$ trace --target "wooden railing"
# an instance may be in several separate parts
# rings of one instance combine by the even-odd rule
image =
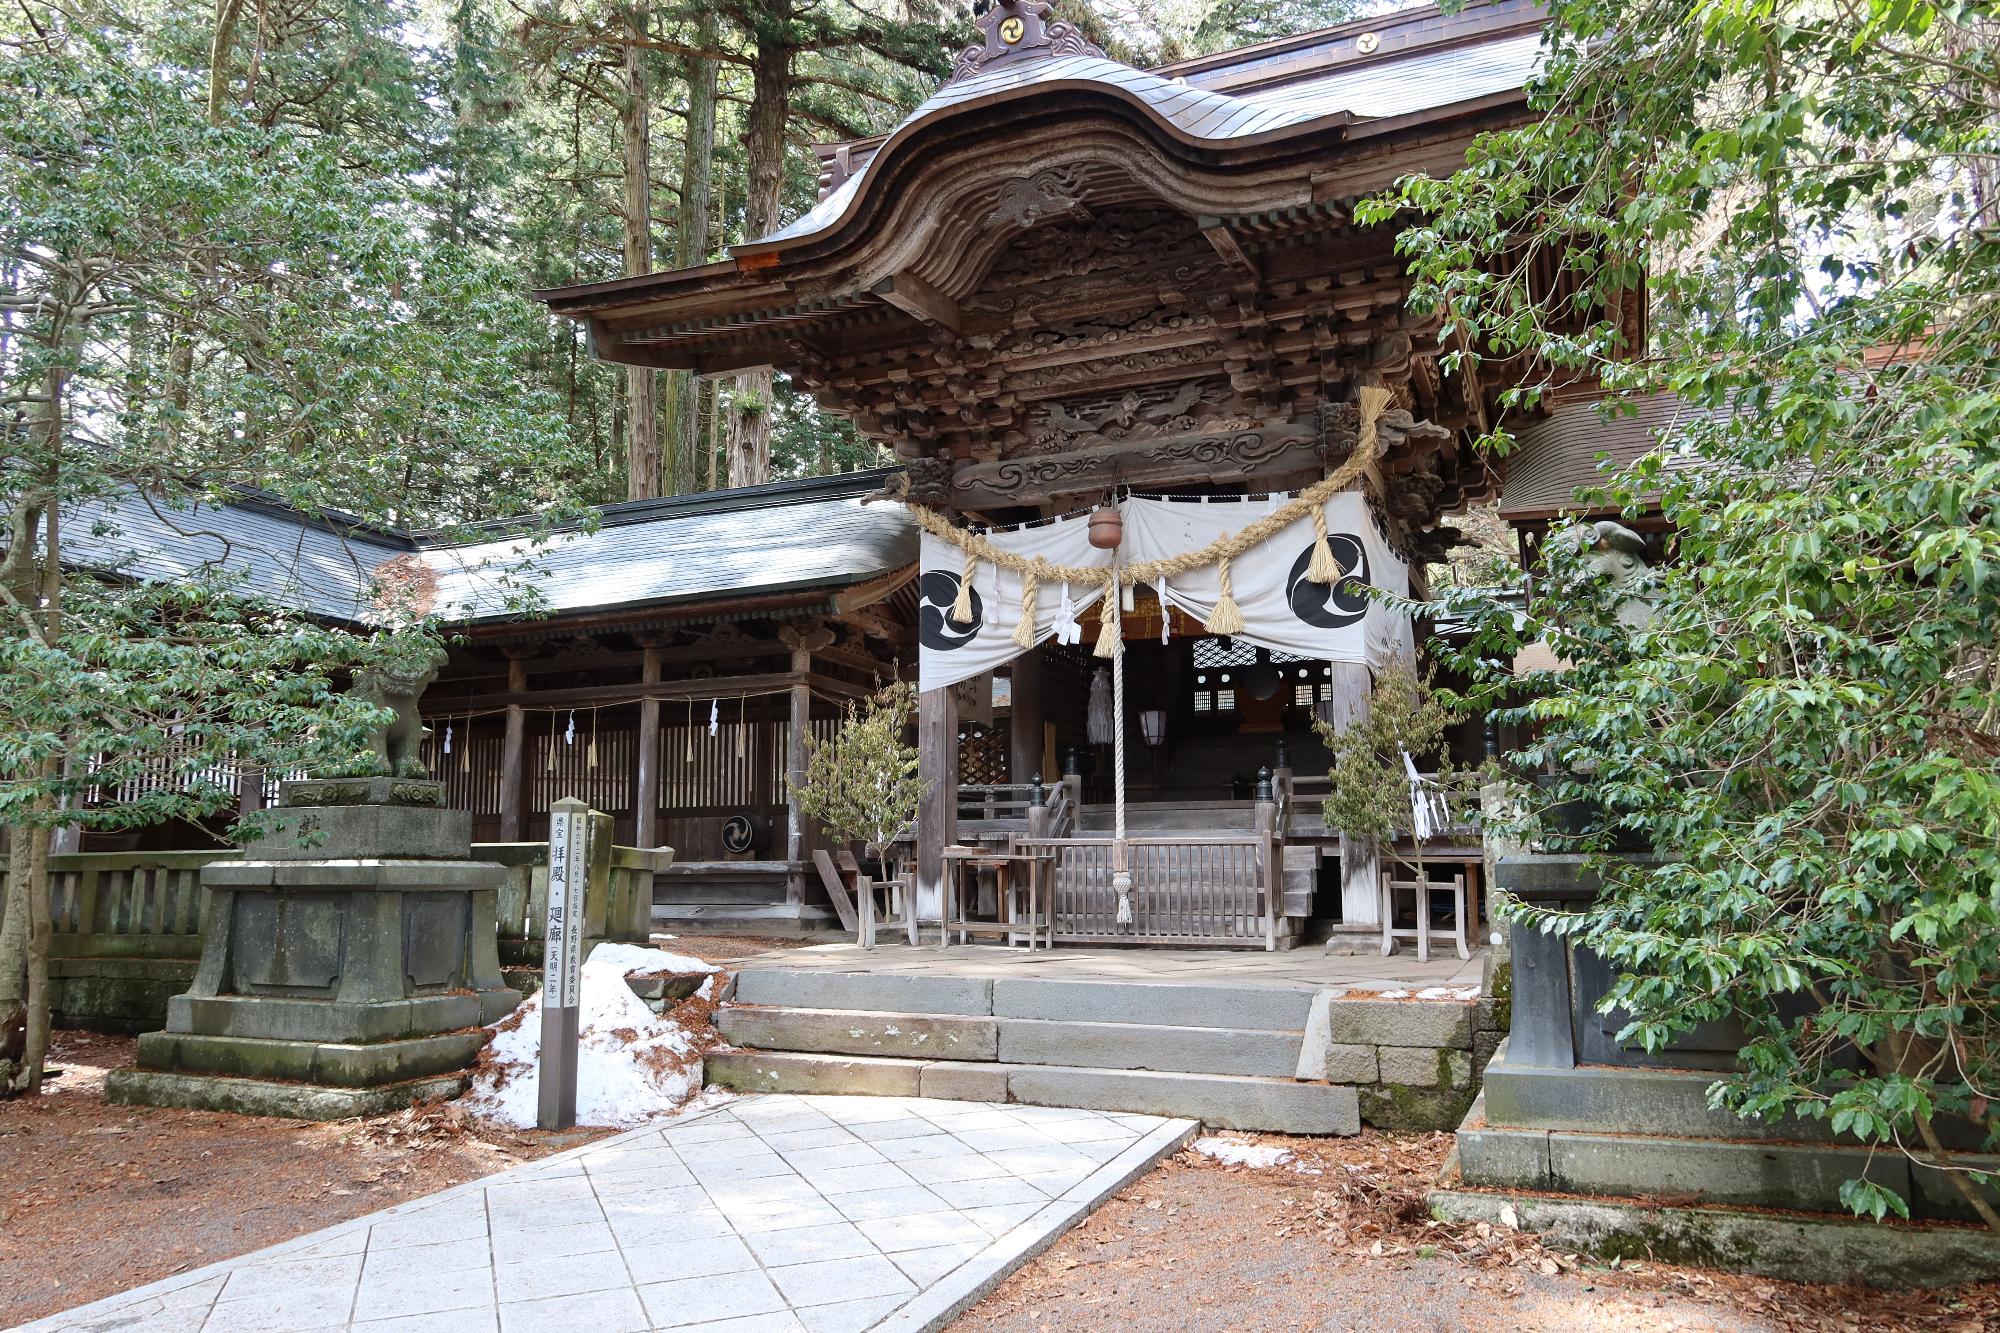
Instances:
[[[960,837],[985,833],[1030,832],[1030,812],[1034,807],[1034,783],[1010,783],[1006,784],[962,784],[958,787],[957,816]],[[1066,836],[1074,828],[1076,814],[1071,785],[1065,782],[1042,784],[1044,806],[1047,810],[1046,836]]]
[[[591,864],[586,897],[586,935],[589,940],[609,939],[644,944],[650,939],[654,874],[668,869],[674,859],[671,849],[643,849],[614,845],[608,857]],[[481,843],[473,846],[474,859],[500,862],[509,872],[498,893],[498,945],[502,962],[511,965],[540,965],[548,887],[548,846],[544,843]]]
[[[207,903],[199,878],[203,865],[238,854],[228,850],[214,851],[54,855],[50,857],[51,956],[60,957],[196,958],[200,955]]]
[[[1266,833],[1205,838],[1137,837],[1126,840],[1133,920],[1127,927],[1116,922],[1117,898],[1112,882],[1116,843],[1106,838],[1017,838],[1014,845],[1024,852],[1052,856],[1056,866],[1054,900],[1056,941],[1076,943],[1143,943],[1276,948],[1281,884],[1280,843]]]
[[[1434,835],[1433,840],[1449,837],[1471,836],[1475,842],[1482,818],[1478,787],[1449,783],[1437,788],[1446,798],[1448,816],[1445,831]],[[1296,775],[1288,783],[1286,818],[1290,817],[1302,800],[1317,802],[1323,800],[1330,791],[1330,778],[1326,775]],[[1397,837],[1408,838],[1408,830],[1401,830]],[[1433,774],[1423,774],[1426,779],[1435,778]]]
[[[61,958],[114,957],[192,959],[199,958],[209,905],[200,881],[201,868],[213,862],[242,856],[238,849],[219,850],[57,854],[50,857],[51,956]],[[614,846],[592,869],[586,911],[592,937],[644,943],[650,936],[653,874],[671,864],[671,850]],[[471,859],[498,862],[509,869],[498,895],[498,935],[503,961],[533,964],[540,961],[543,911],[547,889],[547,846],[539,843],[490,844],[473,844]],[[0,905],[5,903],[6,862],[0,857]]]

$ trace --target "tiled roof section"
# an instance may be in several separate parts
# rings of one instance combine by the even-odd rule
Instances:
[[[184,580],[203,572],[222,571],[238,577],[242,592],[328,620],[357,623],[368,619],[373,570],[382,562],[410,551],[411,542],[397,534],[360,528],[331,517],[315,519],[279,504],[247,497],[231,504],[213,504],[189,495],[159,497],[133,492],[76,506],[65,512],[61,543],[65,562],[143,581]]]
[[[151,582],[184,579],[206,568],[237,574],[244,592],[327,620],[359,624],[371,619],[374,572],[385,560],[418,558],[438,576],[433,606],[448,622],[463,623],[507,619],[526,601],[553,613],[642,607],[821,588],[831,591],[901,569],[917,560],[917,531],[899,504],[861,504],[889,475],[879,470],[603,507],[596,531],[558,530],[539,543],[523,536],[520,521],[495,523],[491,540],[452,545],[306,514],[252,497],[219,506],[183,497],[175,504],[137,494],[78,506],[64,515],[63,551],[71,564]]]
[[[1672,449],[1675,429],[1697,413],[1670,393],[1636,399],[1637,414],[1603,419],[1594,400],[1573,402],[1556,407],[1549,414],[1516,432],[1517,448],[1506,458],[1506,479],[1497,510],[1502,518],[1513,520],[1550,517],[1563,512],[1587,512],[1574,495],[1579,488],[1601,488],[1610,477],[1654,449]],[[1691,466],[1694,458],[1669,454],[1669,467]]]
[[[425,549],[422,557],[438,576],[438,606],[448,617],[473,622],[500,620],[519,613],[514,594],[527,590],[547,612],[559,613],[639,607],[852,585],[905,567],[917,559],[916,528],[898,504],[862,504],[861,494],[880,487],[883,473],[851,474],[842,486],[772,486],[664,502],[608,507],[596,532],[565,531],[540,544],[515,536],[482,543]]]
[[[1340,108],[1365,119],[1383,119],[1519,89],[1540,69],[1541,39],[1538,33],[1520,33],[1483,43],[1421,52],[1403,60],[1354,65],[1324,77],[1245,95],[1242,100],[1275,110],[1297,107]]]
[[[877,161],[916,125],[946,116],[967,105],[996,98],[1082,87],[1096,88],[1142,106],[1162,124],[1200,145],[1223,146],[1318,121],[1340,118],[1378,119],[1449,106],[1524,87],[1540,63],[1540,34],[1529,32],[1349,65],[1327,75],[1244,96],[1233,96],[1094,56],[1063,56],[1010,63],[943,85],[901,123],[879,150],[817,205],[788,226],[748,244],[760,246],[796,240],[829,230],[845,215]]]

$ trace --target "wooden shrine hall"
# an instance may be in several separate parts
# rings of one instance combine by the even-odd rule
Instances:
[[[1480,132],[1524,121],[1543,17],[1521,1],[1408,11],[1143,72],[1108,59],[1040,0],[999,0],[938,90],[887,136],[820,149],[822,197],[792,224],[697,267],[539,293],[555,313],[587,323],[596,354],[616,362],[713,374],[770,365],[894,451],[906,471],[890,492],[925,529],[918,603],[920,753],[932,786],[915,829],[918,901],[934,914],[948,874],[946,850],[1008,794],[961,787],[961,700],[983,710],[996,675],[1009,681],[1013,760],[990,783],[1085,766],[1050,752],[1057,719],[1082,715],[1097,665],[1116,668],[1114,765],[1117,862],[1066,844],[1057,937],[1280,945],[1296,938],[1308,906],[1270,855],[1206,917],[1191,898],[1157,917],[1202,846],[1232,842],[1217,802],[1247,805],[1240,777],[1278,763],[1279,740],[1313,751],[1306,714],[1366,706],[1373,655],[1294,650],[1264,604],[1311,622],[1356,578],[1422,597],[1424,568],[1456,540],[1444,517],[1499,490],[1501,466],[1470,447],[1506,383],[1445,373],[1437,320],[1412,314],[1395,225],[1357,224],[1356,201],[1412,171],[1449,172]],[[1122,517],[1127,545],[1087,566],[1052,555],[1093,506]],[[1342,871],[1338,915],[1351,929],[1379,930],[1375,864],[1352,858]],[[1309,525],[1292,573],[1255,573],[1260,515]],[[992,630],[990,669],[966,681],[948,655]],[[1176,799],[1169,769],[1200,774],[1199,811]],[[1159,764],[1152,714],[1187,762]],[[1177,837],[1128,838],[1128,820],[1177,831]],[[1070,845],[1104,834],[1081,812]],[[1200,525],[1225,510],[1243,515],[1237,530]],[[1221,533],[1177,549],[1172,531]],[[1150,819],[1132,793],[1163,798]],[[1184,875],[1214,887],[1212,866]],[[1329,514],[1348,525],[1328,543]]]

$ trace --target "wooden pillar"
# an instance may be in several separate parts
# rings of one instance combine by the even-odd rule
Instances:
[[[238,819],[246,819],[264,808],[264,772],[261,767],[250,765],[239,765],[237,779]]]
[[[917,698],[919,771],[926,785],[917,820],[917,908],[919,920],[929,923],[942,920],[945,869],[943,848],[955,841],[958,776],[958,746],[955,690],[948,687],[921,692]]]
[[[499,790],[500,842],[520,842],[523,836],[523,818],[525,763],[525,714],[521,704],[511,703],[506,707]],[[509,654],[507,693],[517,696],[525,693],[527,688],[527,664],[524,656]]]
[[[1040,775],[1049,778],[1043,748],[1043,716],[1041,681],[1041,650],[1039,645],[1013,660],[1010,691],[1010,782],[1025,783]]]
[[[642,849],[660,845],[658,823],[661,752],[659,699],[649,695],[640,701],[636,740],[636,769],[634,787],[634,843]],[[641,687],[657,685],[662,677],[659,644],[655,641],[642,641]]]
[[[791,671],[795,678],[788,693],[790,706],[785,765],[787,817],[786,860],[794,865],[788,876],[788,900],[795,906],[802,905],[805,891],[804,863],[807,820],[798,796],[805,781],[807,762],[806,740],[811,726],[811,691],[809,681],[812,653],[831,645],[835,636],[830,628],[817,624],[782,628],[780,638],[791,648]]]
[[[1341,854],[1341,921],[1336,930],[1338,934],[1362,933],[1379,940],[1380,922],[1379,854],[1372,842],[1343,836]],[[1342,732],[1368,716],[1372,694],[1372,676],[1366,664],[1332,662],[1329,719],[1337,732]]]

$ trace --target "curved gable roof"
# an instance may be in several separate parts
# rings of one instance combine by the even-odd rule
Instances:
[[[766,253],[833,232],[855,211],[861,194],[884,175],[880,165],[894,158],[918,132],[968,110],[1060,92],[1096,93],[1140,112],[1171,137],[1195,148],[1224,148],[1297,133],[1309,126],[1328,128],[1425,112],[1523,90],[1540,67],[1542,38],[1539,30],[1507,31],[1485,40],[1384,54],[1379,59],[1351,62],[1322,76],[1235,95],[1192,85],[1185,76],[1167,77],[1094,54],[1031,55],[949,80],[909,114],[848,178],[790,225],[732,248],[738,256]]]

